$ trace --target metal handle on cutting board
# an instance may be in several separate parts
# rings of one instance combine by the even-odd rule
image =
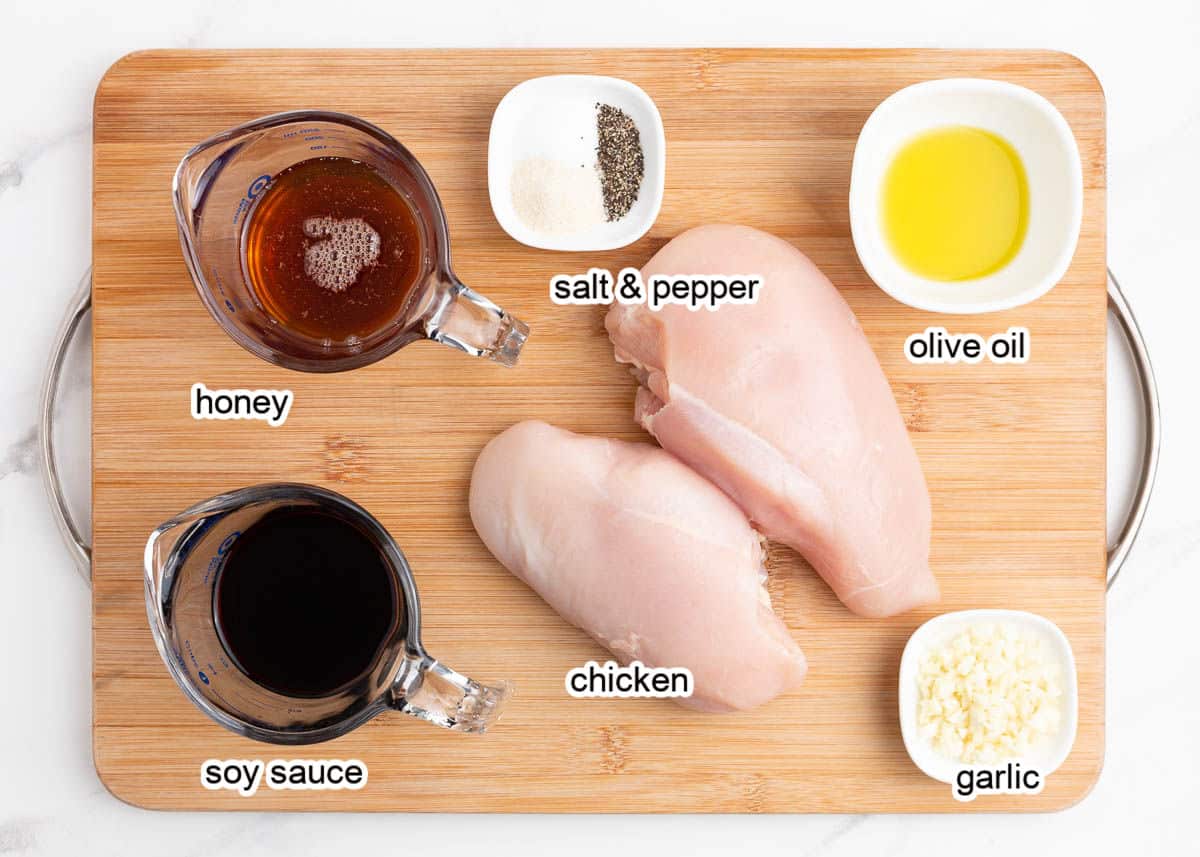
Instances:
[[[1111,590],[1136,538],[1146,511],[1156,475],[1161,441],[1160,409],[1157,385],[1144,340],[1133,313],[1113,273],[1109,269],[1107,283],[1108,310],[1115,317],[1132,354],[1140,388],[1145,429],[1145,439],[1138,482],[1126,517],[1115,542],[1107,551],[1107,589]]]
[[[1116,541],[1107,551],[1107,588],[1113,586],[1135,540],[1144,517],[1156,474],[1161,439],[1160,412],[1157,387],[1142,333],[1116,279],[1109,270],[1107,284],[1108,310],[1114,315],[1131,350],[1140,386],[1146,433],[1139,479],[1132,502]],[[83,319],[92,306],[91,273],[89,269],[72,300],[53,347],[43,390],[40,427],[43,473],[57,524],[72,551],[73,556],[82,573],[90,580],[91,566],[91,548],[83,538],[68,509],[58,472],[52,439],[53,412],[66,353]]]
[[[61,374],[69,346],[92,305],[92,272],[90,268],[82,280],[69,306],[56,337],[42,391],[39,433],[41,444],[43,477],[50,497],[52,510],[59,529],[71,550],[72,556],[85,579],[90,580],[92,551],[71,516],[59,476],[53,441],[53,416]]]

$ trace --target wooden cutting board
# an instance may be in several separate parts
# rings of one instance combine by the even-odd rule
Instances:
[[[154,808],[351,810],[840,812],[1046,810],[1069,806],[1088,793],[1103,764],[1105,598],[1105,103],[1100,85],[1088,67],[1069,55],[1047,52],[768,50],[664,50],[147,52],[126,56],[105,75],[96,94],[94,144],[94,755],[102,782],[122,800]],[[631,417],[635,380],[614,362],[598,307],[555,307],[547,298],[548,277],[563,271],[640,265],[669,238],[691,226],[716,221],[744,222],[791,240],[818,263],[851,303],[887,373],[928,478],[934,510],[933,567],[945,593],[940,605],[884,621],[852,617],[792,550],[772,545],[770,590],[775,606],[810,659],[806,685],[750,713],[721,716],[692,713],[663,700],[573,700],[563,692],[564,673],[604,653],[496,563],[474,533],[465,507],[470,466],[486,440],[516,421],[537,417],[578,432],[645,440]],[[154,649],[143,602],[141,551],[151,528],[196,501],[227,489],[275,480],[306,481],[343,492],[373,512],[396,537],[416,569],[429,651],[469,676],[513,681],[517,694],[495,730],[481,737],[450,733],[398,714],[385,714],[340,740],[307,748],[277,748],[243,739],[210,722],[179,692]],[[529,323],[533,334],[515,371],[422,341],[369,368],[331,377],[289,372],[254,358],[223,333],[197,299],[180,252],[170,197],[172,171],[190,145],[259,115],[297,108],[329,108],[362,116],[400,138],[428,169],[446,205],[458,275]],[[855,136],[878,101],[908,83],[949,76],[984,76],[1029,86],[1049,98],[1069,121],[1082,153],[1086,205],[1078,250],[1065,280],[1032,306],[983,316],[947,317],[907,309],[872,285],[857,261],[848,226],[847,193]],[[1070,757],[1037,797],[980,799],[964,805],[914,767],[902,747],[897,718],[897,666],[910,631],[940,611],[980,607],[1028,608],[1062,626],[1079,661],[1079,734]],[[619,251],[570,255],[529,249],[506,237],[492,216],[486,188],[486,148],[492,110],[510,87],[532,76],[567,72],[617,75],[639,84],[659,104],[668,137],[666,192],[661,214],[647,237]],[[369,765],[369,785],[359,792],[260,791],[250,799],[200,787],[199,764],[211,758],[361,758]],[[987,335],[1017,324],[1031,329],[1032,357],[1027,365],[909,365],[902,355],[903,339],[931,324]],[[285,426],[191,420],[188,389],[200,380],[211,388],[290,388],[296,400]]]

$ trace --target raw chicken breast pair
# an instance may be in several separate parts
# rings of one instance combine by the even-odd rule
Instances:
[[[710,226],[689,230],[666,245],[642,270],[647,283],[654,274],[758,275],[763,283],[757,303],[694,311],[673,304],[653,313],[643,305],[613,305],[605,322],[619,360],[633,365],[641,381],[634,416],[665,448],[577,436],[536,421],[518,424],[493,440],[481,454],[472,477],[470,509],[475,528],[494,555],[569,621],[585,630],[622,661],[692,670],[696,695],[680,702],[704,710],[751,709],[801,682],[805,659],[767,599],[759,536],[750,525],[800,551],[849,608],[863,616],[888,616],[937,599],[939,590],[929,569],[930,505],[925,481],[888,384],[852,312],[826,277],[801,252],[774,236],[741,226]]]
[[[738,507],[712,484],[671,455],[652,445],[579,435],[532,420],[515,425],[492,440],[477,459],[471,483],[470,513],[481,538],[501,563],[531,587],[565,619],[584,630],[625,664],[637,659],[649,666],[689,668],[693,674],[694,694],[680,703],[705,710],[749,709],[800,683],[805,673],[805,657],[771,607],[762,583],[765,577],[761,539]]]

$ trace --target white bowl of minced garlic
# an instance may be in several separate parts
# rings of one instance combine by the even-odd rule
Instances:
[[[947,613],[926,622],[912,634],[902,655],[899,676],[899,715],[904,744],[914,763],[928,776],[949,784],[964,767],[1001,766],[1013,761],[1037,770],[1043,779],[1063,764],[1075,740],[1078,717],[1078,693],[1075,661],[1069,641],[1058,626],[1042,616],[1023,611],[988,609]]]

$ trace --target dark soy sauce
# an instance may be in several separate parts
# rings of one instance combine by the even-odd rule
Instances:
[[[233,543],[218,577],[214,595],[214,620],[222,643],[232,660],[253,681],[281,695],[310,698],[329,695],[360,678],[372,668],[384,642],[404,621],[402,603],[389,566],[376,543],[355,525],[320,509],[301,507],[275,509],[245,530]]]

